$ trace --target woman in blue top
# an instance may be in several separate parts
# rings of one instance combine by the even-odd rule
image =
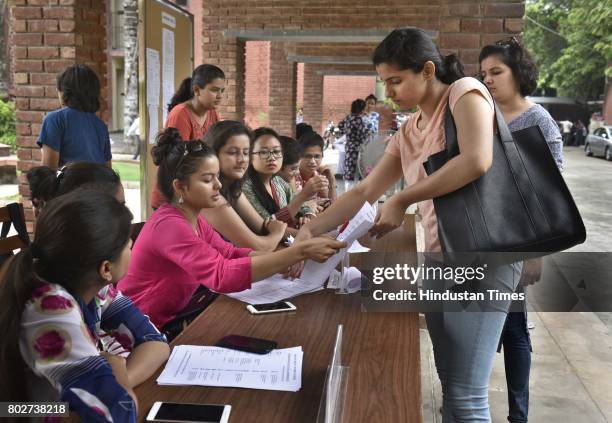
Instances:
[[[528,53],[513,36],[512,38],[484,47],[480,54],[479,60],[481,69],[480,75],[500,109],[511,132],[534,126],[539,126],[559,169],[563,169],[562,138],[556,123],[549,113],[541,106],[525,98],[534,92],[537,86],[538,72]],[[529,390],[529,378],[531,362],[531,345],[527,325],[527,314],[526,309],[522,312],[509,312],[500,343],[503,347],[508,393],[509,410],[508,421],[515,423],[523,423],[528,421]],[[524,262],[522,284],[530,283],[540,278],[541,258]]]
[[[113,285],[125,274],[130,258],[130,224],[132,216],[126,207],[110,195],[91,190],[77,190],[49,201],[37,221],[34,242],[11,259],[0,282],[0,331],[7,342],[0,343],[0,401],[65,401],[85,422],[135,422],[138,412],[133,388],[149,377],[168,358],[169,350],[164,337],[134,305],[130,299],[122,295]]]
[[[48,114],[44,119],[38,141],[38,145],[42,147],[42,164],[55,170],[65,164],[78,161],[85,161],[106,164],[110,167],[111,161],[110,140],[107,125],[94,114],[100,109],[100,82],[94,71],[85,65],[78,64],[69,67],[58,76],[57,83],[58,95],[62,108]]]

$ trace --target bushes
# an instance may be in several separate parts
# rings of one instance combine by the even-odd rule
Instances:
[[[15,125],[16,121],[15,116],[15,104],[9,101],[4,101],[0,99],[0,143],[10,145],[12,154],[16,152],[16,130]]]

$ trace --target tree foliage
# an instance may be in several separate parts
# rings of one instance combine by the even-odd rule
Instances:
[[[612,0],[535,0],[528,3],[526,10],[527,15],[524,38],[526,45],[533,54],[534,58],[540,69],[540,87],[548,87],[557,88],[560,95],[583,99],[595,99],[603,92],[606,69],[611,76],[612,71],[609,67],[612,62]]]

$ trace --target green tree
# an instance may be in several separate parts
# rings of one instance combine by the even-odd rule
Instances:
[[[540,77],[538,83],[538,88],[557,88],[553,83],[553,77],[552,66],[562,54],[563,49],[567,47],[567,41],[559,32],[559,22],[568,14],[570,7],[570,0],[530,0],[526,6],[525,26],[523,39],[539,69]]]
[[[16,128],[15,107],[13,102],[0,100],[0,143],[9,145],[13,154],[16,150]]]
[[[568,44],[552,67],[553,77],[554,82],[562,93],[586,100],[596,98],[603,92],[606,70],[612,62],[612,0],[573,0],[571,10],[560,22],[561,33],[566,37]]]
[[[524,37],[525,44],[532,53],[540,71],[539,87],[544,88],[556,88],[559,94],[584,100],[596,98],[603,92],[606,68],[612,76],[612,72],[608,67],[612,60],[612,0],[529,0],[526,9],[526,21]]]

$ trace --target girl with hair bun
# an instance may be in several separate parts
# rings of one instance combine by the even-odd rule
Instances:
[[[47,202],[57,197],[72,191],[78,188],[98,190],[114,197],[123,204],[125,203],[124,190],[118,174],[113,169],[101,164],[86,162],[77,162],[63,167],[60,171],[55,171],[48,167],[42,166],[33,168],[26,174],[30,190],[32,202],[34,207],[35,215],[38,215]]]
[[[65,401],[83,422],[135,422],[138,414],[137,403],[133,388],[148,378],[169,356],[169,348],[164,337],[134,305],[113,286],[125,274],[130,258],[130,224],[133,216],[126,207],[108,194],[92,190],[76,190],[49,202],[37,220],[34,242],[7,262],[1,283],[0,298],[0,330],[5,340],[0,346],[0,401],[42,401],[46,402]],[[107,349],[102,338],[112,336],[122,347],[121,355]]]
[[[217,207],[221,198],[219,175],[219,161],[212,148],[201,141],[183,142],[177,130],[169,128],[158,136],[157,143],[152,152],[155,163],[158,167],[158,184],[161,191],[170,201],[162,205],[145,224],[133,248],[133,257],[126,277],[120,281],[119,286],[151,319],[158,327],[174,335],[185,323],[176,317],[188,304],[198,289],[203,286],[220,293],[238,292],[250,288],[252,283],[286,270],[290,266],[307,258],[323,262],[346,244],[327,238],[316,238],[273,253],[262,253],[246,248],[238,248],[223,240],[201,214],[202,209]]]
[[[480,177],[490,168],[493,160],[494,103],[486,87],[475,78],[464,77],[463,68],[455,55],[443,56],[428,34],[419,29],[408,27],[394,30],[378,45],[373,54],[373,62],[386,90],[386,95],[404,110],[419,108],[389,141],[385,154],[374,169],[359,185],[339,198],[324,212],[301,228],[296,239],[301,240],[332,230],[354,215],[366,200],[373,204],[404,175],[407,187],[389,198],[379,208],[371,234],[380,238],[402,224],[406,210],[412,204],[418,204],[424,230],[425,252],[442,252],[436,214],[432,199],[453,192]],[[506,302],[478,304],[487,312],[425,312],[427,325],[433,344],[435,360],[443,392],[443,422],[490,421],[488,398],[488,385],[496,348],[510,304]],[[460,153],[431,175],[426,175],[423,165],[430,156],[446,150],[444,118],[448,107],[454,119]],[[489,266],[482,284],[494,283],[506,292],[513,293],[519,281],[520,265]],[[445,281],[425,279],[422,288],[438,292]],[[430,266],[439,266],[438,262],[430,262]]]

